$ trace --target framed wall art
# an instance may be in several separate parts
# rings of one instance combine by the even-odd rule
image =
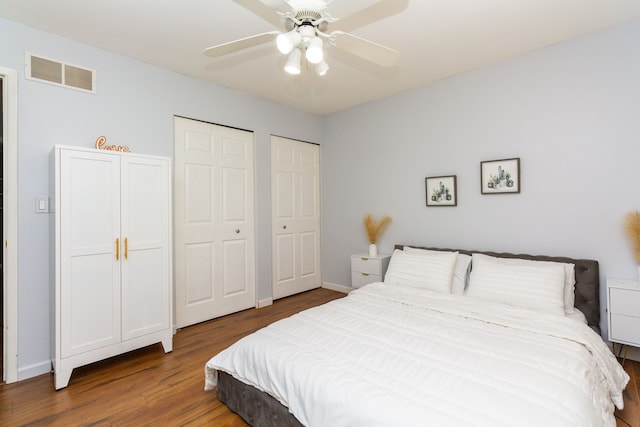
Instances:
[[[520,193],[520,158],[505,159],[486,161],[481,161],[481,194],[497,194]]]
[[[426,195],[426,206],[457,206],[457,197],[456,178],[455,174],[450,176],[428,177],[425,178]]]

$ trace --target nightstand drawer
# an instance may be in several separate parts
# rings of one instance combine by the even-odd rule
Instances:
[[[615,314],[611,314],[610,320],[611,324],[611,340],[618,342],[628,343],[636,346],[640,345],[640,317],[633,317]]]
[[[355,288],[360,287],[373,282],[382,282],[391,257],[391,254],[379,254],[376,256],[371,256],[365,253],[351,255],[351,275],[352,281],[351,286]]]
[[[381,276],[382,272],[382,264],[380,259],[354,255],[351,259],[351,268],[353,272],[358,272]]]
[[[378,282],[382,282],[382,276],[352,271],[352,287],[358,288],[370,283]]]
[[[627,289],[609,288],[609,293],[611,314],[631,316],[638,318],[640,318],[640,291],[629,290]]]

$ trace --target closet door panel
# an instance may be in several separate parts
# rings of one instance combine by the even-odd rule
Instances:
[[[253,134],[247,131],[176,117],[174,121],[175,129],[175,187],[176,291],[176,327],[183,327],[255,306],[255,255]]]
[[[320,254],[320,151],[317,145],[275,136],[271,136],[272,213],[273,299],[280,298],[319,287],[321,283]]]

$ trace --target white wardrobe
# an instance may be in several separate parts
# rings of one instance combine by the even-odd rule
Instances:
[[[52,239],[55,271],[52,304],[53,321],[52,354],[56,389],[66,387],[74,368],[161,341],[165,353],[172,350],[173,326],[171,228],[171,162],[169,158],[63,146],[56,146],[52,152],[53,235]]]

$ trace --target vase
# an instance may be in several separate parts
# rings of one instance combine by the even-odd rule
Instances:
[[[369,256],[374,257],[376,257],[378,253],[376,244],[370,244],[369,247]]]

